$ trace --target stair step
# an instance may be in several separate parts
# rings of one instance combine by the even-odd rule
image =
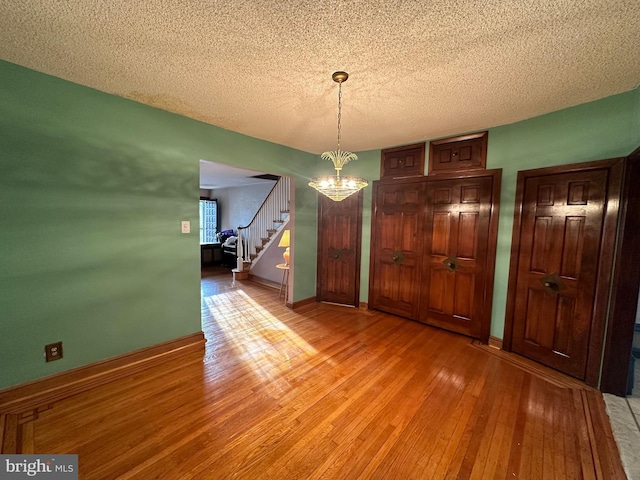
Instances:
[[[267,224],[261,227],[262,231],[258,230],[249,230],[243,231],[243,239],[242,243],[243,251],[240,258],[250,259],[255,263],[262,256],[264,251],[271,245],[270,241],[278,235],[290,219],[291,211],[290,206],[291,204],[288,198],[279,198],[279,195],[269,199],[268,197],[269,202],[265,202],[256,215],[260,217],[259,224],[268,218],[265,214],[276,216],[279,218],[273,220],[271,226],[267,219]],[[276,201],[281,203],[274,203]]]

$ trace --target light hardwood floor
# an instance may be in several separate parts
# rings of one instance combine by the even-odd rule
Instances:
[[[379,312],[314,303],[294,311],[285,308],[274,290],[243,281],[232,287],[229,271],[202,278],[203,328],[207,338],[206,352],[177,358],[145,371],[54,403],[34,418],[21,419],[16,441],[22,453],[78,453],[82,479],[229,479],[437,479],[442,478],[521,479],[625,478],[599,392],[543,368],[528,369],[526,361],[475,343],[467,338]]]

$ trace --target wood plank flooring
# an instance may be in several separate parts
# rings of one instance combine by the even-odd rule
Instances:
[[[284,307],[276,291],[244,281],[232,286],[230,273],[202,278],[203,329],[208,340],[204,354],[192,354],[60,401],[21,422],[14,416],[0,416],[1,444],[16,442],[21,453],[79,453],[80,478],[93,479],[360,479],[515,479],[625,479],[600,393],[578,383],[549,381],[560,374],[533,372],[473,344],[470,339],[383,313],[323,304],[308,305],[294,312]]]

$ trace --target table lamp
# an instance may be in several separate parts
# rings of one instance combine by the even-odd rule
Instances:
[[[290,245],[290,230],[286,229],[283,233],[280,239],[278,246],[281,247],[286,247],[286,248],[283,254],[283,258],[285,265],[289,265],[290,255],[289,247]]]

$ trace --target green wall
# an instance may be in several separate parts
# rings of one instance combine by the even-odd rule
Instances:
[[[200,331],[200,279],[198,227],[199,159],[203,159],[293,176],[296,184],[297,211],[295,227],[298,250],[294,300],[315,295],[316,202],[299,173],[308,171],[316,156],[245,136],[51,77],[5,62],[0,64],[0,389]],[[58,341],[64,344],[64,359],[45,364],[43,345]],[[191,220],[191,234],[180,234],[180,220]]]
[[[200,331],[199,249],[197,232],[199,159],[293,176],[295,185],[293,302],[315,296],[317,221],[317,196],[307,185],[309,177],[333,171],[330,163],[310,154],[241,135],[0,61],[0,388],[6,387]],[[503,168],[503,181],[491,334],[502,338],[516,174],[519,170],[627,155],[640,144],[640,91],[636,90],[509,125],[489,129],[488,168]],[[371,187],[365,189],[360,299],[367,302],[371,213]],[[379,178],[380,150],[358,152],[359,160],[346,166],[345,174],[362,176],[372,181]],[[47,364],[43,359],[43,345],[63,340],[65,359]],[[193,234],[179,234],[180,220],[191,220]]]
[[[491,327],[491,336],[503,338],[504,323],[517,173],[522,170],[625,156],[640,146],[640,88],[632,91],[504,126],[489,128],[488,140],[487,169],[503,168],[500,213]],[[360,300],[367,301],[368,297],[369,253],[371,218],[371,192],[370,186],[365,193]],[[371,180],[379,179],[380,150],[359,153],[359,160],[345,166],[345,175],[361,175]]]
[[[640,90],[636,90],[512,124],[489,129],[487,160],[487,168],[503,168],[497,254],[491,328],[491,335],[503,339],[511,242],[517,175],[518,171],[543,167],[627,156],[640,145]]]

